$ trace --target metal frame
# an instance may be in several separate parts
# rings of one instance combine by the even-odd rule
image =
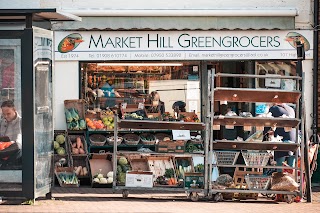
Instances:
[[[295,169],[295,178],[298,182],[298,170],[300,170],[300,178],[299,182],[300,186],[300,190],[297,192],[280,191],[264,190],[247,190],[227,189],[221,190],[213,189],[210,185],[210,196],[217,193],[225,193],[229,192],[234,193],[254,193],[275,194],[298,195],[303,196],[303,179],[302,181],[303,168],[304,162],[303,164],[306,140],[305,135],[305,110],[303,101],[304,87],[303,80],[304,78],[302,72],[297,74],[302,74],[301,76],[289,77],[290,78],[296,80],[297,86],[297,90],[301,91],[301,96],[296,103],[297,107],[296,112],[296,120],[301,121],[301,128],[302,135],[300,147],[301,149],[301,163],[299,168],[298,165],[298,149],[295,153],[296,159],[295,166],[291,169]],[[213,105],[214,97],[214,81],[215,77],[231,77],[231,74],[216,74],[214,70],[213,71],[209,70],[211,77],[211,81],[208,85],[211,89],[211,95],[209,96],[212,102],[211,106],[208,107],[211,109],[211,115],[210,126],[212,127],[214,123],[214,120],[218,118],[213,116],[214,112],[214,103]],[[232,74],[232,77],[251,78],[265,78],[265,76],[257,75],[242,75]],[[228,166],[215,164],[214,166],[211,161],[209,164],[209,170],[212,171],[213,166],[222,167],[235,167],[240,165],[232,165]],[[210,156],[212,156],[213,148],[213,144],[216,143],[212,136],[210,138]],[[282,166],[266,166],[262,168],[289,168]],[[241,165],[241,167],[256,167],[254,166],[249,166]],[[209,180],[212,178],[210,173]],[[261,166],[257,166],[256,168],[261,168]],[[298,134],[299,130],[297,127],[297,132]],[[298,142],[295,145],[299,146]],[[297,142],[299,136],[297,135]],[[280,78],[286,78],[285,76]],[[300,86],[300,80],[302,83]],[[235,144],[238,142],[232,142]],[[300,123],[298,121],[297,125]]]

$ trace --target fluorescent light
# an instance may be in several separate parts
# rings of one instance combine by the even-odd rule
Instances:
[[[183,64],[181,63],[97,63],[97,66],[183,66]]]

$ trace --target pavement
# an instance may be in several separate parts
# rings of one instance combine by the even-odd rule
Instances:
[[[44,198],[37,199],[36,202],[30,205],[21,205],[22,200],[4,200],[0,206],[0,212],[62,212],[101,212],[120,213],[135,212],[143,213],[147,212],[158,213],[174,213],[199,212],[203,213],[208,212],[241,213],[286,212],[290,213],[297,212],[315,212],[320,211],[320,187],[313,188],[313,203],[308,203],[304,202],[288,204],[284,202],[276,202],[262,197],[257,200],[229,201],[217,202],[208,199],[202,198],[198,202],[193,202],[188,199],[185,193],[177,193],[141,191],[130,191],[128,198],[123,198],[120,191],[113,193],[112,189],[106,188],[93,188],[89,187],[69,188],[53,187],[53,199],[49,200]]]

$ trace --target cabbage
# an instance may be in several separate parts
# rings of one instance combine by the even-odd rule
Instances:
[[[103,175],[104,174],[99,173],[97,176],[97,178],[102,179],[100,178],[104,178]]]
[[[59,147],[56,151],[58,155],[65,155],[66,153],[65,149],[63,147]]]
[[[113,171],[111,171],[107,173],[107,177],[110,178],[108,177],[113,177]]]
[[[63,144],[65,141],[65,136],[61,134],[60,134],[56,136],[56,140],[59,144]]]
[[[108,177],[107,182],[109,183],[113,183],[113,177]]]
[[[100,178],[100,183],[106,184],[107,183],[108,183],[107,179],[105,178]]]
[[[60,146],[58,142],[56,141],[54,141],[54,149],[58,149]]]
[[[120,159],[118,161],[119,164],[122,165],[127,165],[128,162],[126,158],[124,157],[120,157]]]
[[[125,183],[126,181],[126,174],[124,173],[119,173],[118,177],[118,181],[121,183]]]
[[[122,172],[122,168],[121,165],[117,165],[117,173],[121,173]]]
[[[100,179],[99,181],[99,178],[95,178],[94,177],[93,182],[95,182],[99,183]]]

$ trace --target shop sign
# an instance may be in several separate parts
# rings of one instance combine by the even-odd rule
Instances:
[[[87,60],[91,61],[98,60],[240,60],[253,59],[257,60],[264,59],[297,59],[295,44],[298,39],[304,46],[306,59],[313,59],[313,32],[309,30],[271,31],[268,31],[96,31],[92,32],[88,31],[81,32],[55,31],[55,60],[71,60],[76,61]]]

